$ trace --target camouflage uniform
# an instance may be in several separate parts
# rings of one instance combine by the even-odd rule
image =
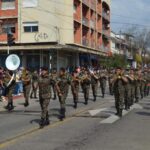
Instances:
[[[36,72],[35,71],[32,75],[32,89],[31,96],[30,97],[32,98],[34,94],[34,98],[38,98],[37,97],[38,83],[38,73]]]
[[[79,74],[78,73],[74,73],[72,77],[71,84],[71,90],[73,95],[74,103],[74,108],[77,108],[77,105],[79,97],[79,84],[80,86],[79,78]]]
[[[57,94],[56,85],[55,87],[57,78],[57,73],[55,73],[53,72],[50,76],[52,80],[52,84],[53,94],[54,92],[53,100],[56,100],[56,92]]]
[[[84,97],[85,101],[85,105],[89,104],[88,103],[89,97],[90,86],[91,82],[91,78],[89,74],[85,74],[84,72],[84,75],[80,78],[82,78],[81,81],[83,89]]]
[[[122,117],[122,112],[124,105],[124,94],[125,90],[124,85],[125,84],[123,80],[122,81],[121,77],[116,77],[116,80],[114,82],[114,89],[115,103],[116,108],[117,112],[117,114],[120,114],[120,110],[121,111],[121,115]]]
[[[102,95],[103,99],[104,98],[106,89],[106,80],[107,82],[106,72],[105,71],[101,71],[100,73],[100,77],[99,78],[100,84]]]
[[[113,95],[113,83],[112,85],[111,81],[113,77],[113,73],[111,72],[110,71],[108,78],[109,89],[110,95]]]
[[[22,77],[23,85],[23,93],[24,91],[25,102],[24,106],[27,107],[29,104],[30,94],[32,85],[31,87],[31,76],[29,72],[28,74],[26,74]]]
[[[15,79],[13,80],[9,86],[7,86],[7,85],[11,79],[9,76],[9,75],[6,74],[6,75],[4,79],[4,84],[6,87],[5,91],[5,95],[8,99],[8,103],[6,107],[4,107],[10,111],[13,109],[14,109],[13,102],[13,94],[15,87]]]
[[[94,99],[94,101],[96,101],[97,95],[98,86],[98,82],[99,78],[97,73],[93,73],[92,75],[91,73],[91,85]]]
[[[39,98],[41,109],[42,110],[41,117],[42,123],[43,123],[47,122],[45,123],[49,124],[49,122],[48,107],[50,102],[51,96],[51,80],[48,75],[44,75],[46,76],[41,76],[38,81],[39,89]]]
[[[125,91],[124,96],[125,108],[126,110],[130,109],[131,103],[131,82],[129,78],[127,77],[128,82],[124,84],[126,85],[124,85],[125,90],[124,93]]]
[[[136,78],[135,76],[135,101],[136,103],[139,102],[140,94],[140,81],[137,76]]]
[[[66,105],[65,107],[67,96],[68,96],[69,86],[71,79],[69,75],[67,74],[65,74],[61,76],[58,76],[56,83],[56,87],[58,94],[60,105],[60,118],[62,121],[65,117],[66,107],[65,109]]]

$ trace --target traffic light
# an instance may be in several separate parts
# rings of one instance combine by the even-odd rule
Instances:
[[[15,44],[15,39],[12,33],[7,33],[7,42],[8,46],[11,46]]]

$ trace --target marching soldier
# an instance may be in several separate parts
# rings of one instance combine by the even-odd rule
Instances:
[[[94,99],[95,102],[97,97],[98,84],[99,76],[98,78],[97,70],[95,70],[89,74],[91,74],[91,85]]]
[[[112,69],[109,73],[108,79],[109,89],[110,95],[113,95],[113,86],[111,82],[111,81],[113,77],[113,73],[114,74]]]
[[[51,80],[48,73],[48,69],[46,67],[42,67],[44,68],[41,68],[41,74],[38,80],[39,92],[39,99],[42,112],[41,113],[41,120],[39,124],[40,126],[40,128],[42,128],[47,125],[49,125],[50,121],[49,120],[48,107],[50,102],[51,96]]]
[[[56,85],[55,87],[57,78],[57,71],[55,67],[52,71],[51,75],[50,76],[52,80],[52,86],[54,97],[53,95],[53,100],[56,100],[57,97],[56,96],[57,91],[56,90]]]
[[[85,105],[89,104],[88,103],[89,97],[89,93],[91,81],[91,78],[89,73],[88,70],[85,70],[81,78],[81,82],[83,90],[85,102]]]
[[[139,102],[140,94],[140,74],[139,70],[136,70],[135,75],[135,103],[138,103]]]
[[[112,80],[111,82],[114,84],[114,88],[115,104],[117,112],[116,115],[119,115],[117,116],[122,117],[122,113],[124,105],[124,89],[125,91],[124,86],[124,84],[128,82],[127,81],[126,77],[122,74],[123,72],[122,73],[122,68],[118,67],[116,70],[116,74]]]
[[[130,74],[129,74],[131,82],[131,105],[135,104],[134,103],[135,97],[135,77],[134,70],[132,69],[130,69]]]
[[[105,70],[101,70],[100,73],[100,77],[99,78],[101,90],[102,94],[102,98],[104,98],[106,89],[106,87],[107,75]]]
[[[13,94],[15,86],[15,76],[12,71],[7,71],[5,72],[4,83],[6,88],[5,91],[5,95],[8,99],[8,103],[6,107],[5,108],[9,111],[13,110],[14,109],[13,102]]]
[[[59,73],[56,83],[56,87],[59,99],[60,105],[60,119],[61,121],[65,118],[66,106],[65,106],[68,93],[69,89],[69,85],[71,80],[70,76],[67,74],[65,69],[63,68],[61,68],[59,72]]]
[[[26,107],[29,106],[29,101],[31,89],[31,77],[30,73],[28,69],[24,69],[22,75],[21,79],[23,83],[23,89],[25,100],[24,106]]]
[[[38,80],[39,76],[37,71],[34,71],[32,75],[32,90],[30,98],[33,98],[33,94],[35,99],[36,97],[37,99],[37,96],[38,84]]]
[[[140,81],[140,91],[141,99],[145,98],[144,97],[144,90],[145,84],[146,80],[145,82],[143,75],[144,76],[143,72],[142,71],[139,77]]]
[[[79,73],[76,71],[74,71],[72,75],[71,85],[71,89],[73,97],[74,103],[74,107],[76,110],[77,107],[78,99],[79,95],[78,97],[79,93],[79,88],[80,82]]]

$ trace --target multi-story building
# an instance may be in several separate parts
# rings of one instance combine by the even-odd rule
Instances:
[[[3,61],[6,56],[7,47],[6,43],[7,39],[7,32],[10,31],[14,34],[16,44],[10,48],[10,53],[16,53],[20,56],[21,60],[23,66],[34,68],[38,68],[43,65],[53,67],[65,67],[69,66],[82,65],[86,64],[93,65],[97,64],[101,55],[106,55],[110,50],[110,0],[43,0],[0,0],[0,23],[2,31],[0,35],[0,41],[1,45],[0,49],[1,55],[1,63],[3,66],[4,61]]]

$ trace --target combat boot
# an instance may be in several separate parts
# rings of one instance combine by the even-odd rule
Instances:
[[[77,109],[77,102],[74,102],[74,108]]]
[[[28,107],[29,106],[29,102],[25,102],[24,105],[24,107]]]
[[[50,124],[50,122],[48,113],[47,111],[46,120],[45,124],[48,125]]]
[[[40,129],[44,128],[44,127],[46,123],[45,124],[45,119],[43,118],[42,117],[39,123]]]
[[[96,96],[94,96],[94,100],[92,101],[96,102]]]
[[[60,113],[60,120],[63,121],[66,116],[65,117],[65,112],[66,112],[65,108],[61,108]]]
[[[88,100],[86,99],[84,104],[87,105],[88,105]]]

